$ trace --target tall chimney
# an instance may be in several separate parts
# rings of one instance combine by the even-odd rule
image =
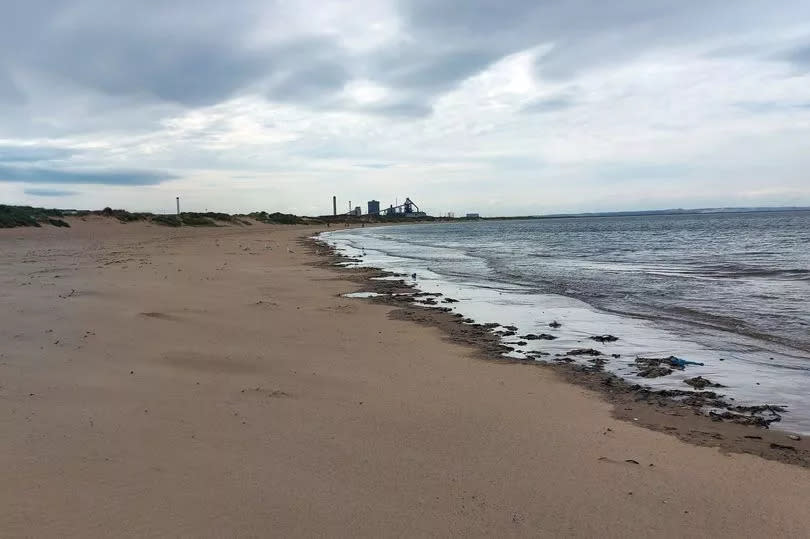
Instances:
[[[337,214],[336,196],[333,196],[333,216],[336,216]]]

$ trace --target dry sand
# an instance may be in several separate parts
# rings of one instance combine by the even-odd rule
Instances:
[[[440,330],[389,318],[392,307],[339,297],[358,285],[320,264],[297,239],[316,228],[256,226],[243,228],[173,229],[137,224],[122,225],[99,218],[73,222],[73,229],[0,229],[0,492],[0,536],[91,537],[449,536],[809,536],[810,470],[748,455],[725,454],[612,418],[610,405],[586,389],[566,383],[548,369],[478,360],[472,348],[449,342]]]

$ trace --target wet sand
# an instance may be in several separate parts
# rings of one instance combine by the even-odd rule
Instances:
[[[397,307],[341,295],[361,288],[354,276],[332,269],[298,239],[318,228],[269,226],[175,229],[100,220],[72,221],[73,229],[0,229],[0,420],[5,442],[0,450],[0,530],[4,537],[35,536],[448,536],[718,536],[805,535],[810,526],[810,472],[806,468],[691,444],[619,419],[599,393],[568,383],[556,371],[515,363],[483,361],[476,343],[455,341],[441,327],[414,323]]]

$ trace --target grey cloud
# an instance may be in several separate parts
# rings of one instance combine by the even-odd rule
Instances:
[[[554,112],[567,109],[573,106],[574,102],[570,97],[564,96],[558,96],[554,97],[546,98],[536,100],[526,105],[521,109],[523,112],[534,113],[543,113]]]
[[[403,51],[399,47],[378,52],[372,59],[370,75],[375,79],[400,89],[432,90],[445,89],[483,70],[500,56],[497,52],[480,50],[454,50],[439,52],[432,50],[411,50]]]
[[[272,86],[267,94],[273,99],[283,101],[298,101],[305,100],[317,102],[339,92],[350,79],[350,75],[346,68],[337,62],[316,62],[295,71],[285,74],[280,82]]]
[[[654,2],[647,0],[626,0],[619,2],[606,2],[602,0],[572,0],[564,2],[539,2],[535,0],[447,0],[440,2],[429,0],[413,0],[402,3],[402,12],[410,24],[409,28],[420,40],[475,49],[483,46],[504,56],[540,44],[553,44],[553,49],[538,59],[537,70],[541,77],[568,78],[584,70],[624,61],[642,54],[673,46],[693,44],[696,39],[715,39],[730,35],[783,26],[810,15],[810,4],[798,2],[774,10],[773,3],[763,0],[739,0],[731,7],[726,0],[670,0]]]
[[[17,163],[47,161],[58,159],[63,159],[75,154],[75,150],[66,148],[42,146],[24,145],[6,145],[0,144],[0,163]]]
[[[499,58],[500,54],[495,50],[438,47],[432,42],[425,42],[422,47],[397,45],[387,47],[373,53],[363,60],[362,72],[365,77],[394,89],[398,97],[384,103],[364,107],[362,110],[369,113],[402,117],[422,117],[431,114],[433,103],[437,97],[454,88],[461,82],[482,71]]]
[[[546,43],[553,48],[536,60],[539,78],[567,79],[589,69],[604,67],[670,47],[750,33],[762,33],[810,18],[810,3],[798,1],[783,4],[779,10],[765,0],[737,0],[732,8],[726,0],[626,0],[611,2],[600,0],[538,1],[534,0],[398,0],[400,30],[383,47],[360,53],[343,50],[338,37],[291,31],[271,10],[288,8],[260,0],[224,3],[219,0],[176,0],[172,2],[142,2],[135,0],[28,0],[3,11],[0,21],[0,134],[37,138],[58,133],[150,130],[179,109],[212,105],[244,92],[260,93],[269,100],[321,108],[336,108],[404,119],[425,117],[440,96],[508,54]],[[340,97],[344,85],[358,77],[389,87],[393,96],[382,104],[358,105]],[[565,109],[566,102],[552,100],[528,106],[526,112],[546,112]],[[794,50],[789,60],[799,66],[810,66],[810,46]],[[725,49],[727,55],[746,48],[739,38]],[[269,39],[258,44],[247,39],[258,34]],[[30,105],[12,106],[31,102],[32,94],[39,100]]]
[[[339,47],[334,40],[300,35],[285,39],[279,38],[261,46],[248,46],[243,38],[258,28],[268,4],[255,1],[227,5],[213,0],[152,3],[87,0],[74,2],[33,0],[15,8],[13,16],[0,21],[0,74],[4,67],[66,80],[81,87],[113,96],[136,96],[146,100],[160,100],[193,107],[215,104],[266,79],[280,76],[289,82],[277,90],[284,99],[307,101],[321,87],[323,63],[312,65],[312,59],[335,53]],[[337,65],[328,72],[332,82],[343,67]],[[295,87],[302,83],[302,95],[296,96]]]
[[[226,6],[213,0],[147,4],[132,2],[33,0],[16,8],[10,16],[0,20],[0,74],[13,69],[44,80],[67,81],[75,87],[113,97],[129,97],[148,102],[160,101],[194,107],[216,104],[249,88],[261,91],[271,100],[319,107],[348,105],[336,98],[346,83],[356,76],[364,76],[394,88],[402,96],[382,106],[368,108],[366,112],[397,116],[418,116],[428,114],[434,97],[495,61],[501,53],[498,48],[482,47],[478,49],[445,47],[431,41],[408,47],[392,47],[366,55],[350,56],[334,38],[301,34],[273,39],[261,46],[246,46],[242,37],[256,30],[269,4],[252,0]],[[13,86],[0,80],[0,89]]]
[[[797,48],[788,53],[787,59],[794,64],[806,69],[810,69],[810,44]]]
[[[207,42],[200,38],[187,38],[181,44],[150,42],[148,36],[118,35],[106,30],[88,33],[77,32],[54,42],[53,50],[41,51],[44,55],[34,59],[32,65],[42,68],[85,87],[111,95],[139,95],[191,106],[215,104],[263,75],[271,66],[269,58],[255,52],[243,52],[235,50],[224,43]]]
[[[25,98],[10,75],[4,72],[2,64],[0,64],[0,104],[18,105],[24,102]]]
[[[146,4],[134,1],[74,0],[28,0],[0,17],[0,96],[20,96],[20,91],[7,75],[14,70],[63,79],[84,88],[114,96],[131,96],[194,107],[213,104],[258,85],[271,100],[315,105],[340,104],[334,98],[349,80],[360,75],[394,88],[408,105],[377,108],[373,113],[413,116],[428,113],[435,98],[505,55],[540,44],[554,44],[554,48],[538,60],[538,73],[545,77],[564,78],[591,67],[618,62],[659,46],[687,43],[697,37],[711,37],[739,29],[766,28],[773,21],[795,20],[810,13],[810,8],[799,3],[791,9],[777,10],[764,0],[739,0],[731,10],[725,0],[691,0],[650,2],[646,0],[541,2],[534,0],[411,0],[398,3],[405,34],[413,39],[356,57],[344,52],[334,38],[304,35],[281,37],[261,46],[247,46],[244,36],[257,32],[272,4],[254,0],[227,4],[214,0],[183,0]],[[808,56],[807,51],[797,51],[797,62]],[[264,33],[285,30],[269,26]]]
[[[432,111],[432,106],[426,103],[408,100],[403,100],[381,104],[370,105],[363,107],[357,109],[358,111],[385,116],[408,118],[419,118],[429,115]]]
[[[68,170],[51,167],[28,167],[0,165],[0,182],[16,182],[50,184],[97,184],[130,186],[158,184],[174,178],[175,176],[160,172],[129,170]]]
[[[81,194],[77,191],[57,189],[41,188],[24,188],[24,193],[28,195],[42,197],[58,197],[71,196]]]

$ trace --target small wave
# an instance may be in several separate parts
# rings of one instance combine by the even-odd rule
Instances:
[[[648,272],[664,276],[694,278],[717,278],[732,279],[755,278],[778,278],[792,280],[802,280],[810,278],[810,269],[798,268],[767,268],[746,266],[734,264],[716,264],[712,265],[701,265],[666,268],[658,268]]]

